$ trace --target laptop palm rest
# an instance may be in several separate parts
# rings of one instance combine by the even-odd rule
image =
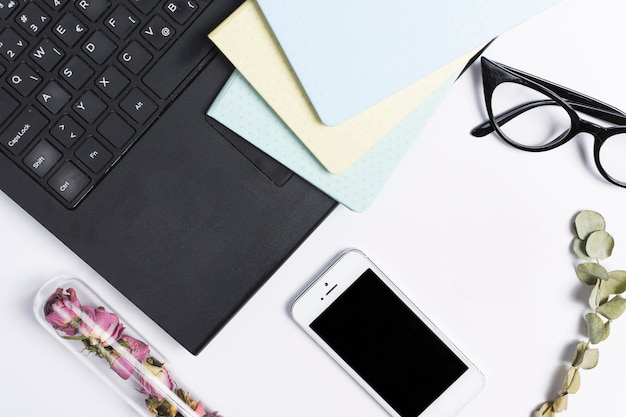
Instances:
[[[293,172],[257,148],[241,137],[235,134],[216,120],[206,115],[207,122],[218,132],[255,166],[269,179],[277,186],[282,186],[292,177]]]

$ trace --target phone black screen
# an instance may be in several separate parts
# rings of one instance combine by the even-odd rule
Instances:
[[[309,326],[330,346],[402,417],[416,417],[422,412],[466,371],[467,367],[377,276],[373,271],[367,270],[319,316]]]

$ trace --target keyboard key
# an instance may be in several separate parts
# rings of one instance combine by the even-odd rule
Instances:
[[[37,96],[37,100],[47,109],[54,114],[58,113],[71,99],[71,95],[64,90],[57,82],[53,80],[48,83]]]
[[[121,39],[126,39],[129,34],[139,25],[139,19],[134,15],[124,6],[120,5],[106,18],[105,23],[108,28],[118,37]]]
[[[81,125],[68,115],[62,117],[50,131],[51,135],[67,148],[70,148],[85,132]]]
[[[116,44],[101,31],[94,32],[83,46],[82,49],[92,60],[98,64],[104,63],[114,51],[116,48]]]
[[[87,33],[88,29],[82,22],[71,13],[66,13],[53,28],[53,33],[67,45],[71,47],[77,44],[80,39]]]
[[[95,80],[95,84],[110,98],[116,98],[130,82],[115,66],[110,66]]]
[[[7,77],[8,84],[25,97],[31,94],[34,89],[41,83],[42,79],[36,71],[26,64],[22,63]]]
[[[159,0],[129,0],[130,3],[134,4],[134,6],[138,8],[143,14],[147,14],[151,11],[156,7],[157,7]]]
[[[0,18],[3,19],[7,19],[13,11],[17,9],[21,1],[17,0],[0,0],[0,5],[3,7],[0,7]]]
[[[155,16],[142,30],[142,35],[155,49],[161,49],[174,37],[175,31],[164,19],[159,16]]]
[[[50,179],[48,182],[49,186],[67,202],[73,202],[86,188],[90,182],[90,178],[71,162],[66,162]]]
[[[28,106],[20,112],[16,118],[4,131],[0,136],[0,140],[3,146],[15,155],[19,155],[32,141],[47,124],[48,120],[37,110],[31,106]]]
[[[45,3],[49,5],[54,11],[58,11],[70,0],[45,0]]]
[[[174,91],[187,77],[194,68],[198,66],[203,59],[210,53],[213,47],[210,42],[198,42],[197,32],[193,31],[185,31],[161,58],[155,61],[142,80],[146,85],[162,99],[168,98]],[[213,17],[211,13],[205,10],[194,23],[194,25],[211,25]]]
[[[19,106],[19,102],[12,97],[8,92],[1,88],[0,89],[0,124],[4,123],[9,117]]]
[[[81,97],[73,106],[75,112],[88,123],[93,123],[104,111],[107,107],[106,103],[100,99],[97,95],[90,90],[87,90]]]
[[[0,35],[0,55],[1,55],[10,62],[15,61],[20,54],[27,48],[28,44],[17,32],[8,26]]]
[[[35,2],[29,2],[16,17],[16,22],[27,32],[34,36],[38,34],[50,22],[51,18],[46,14],[43,11]]]
[[[121,148],[133,137],[135,130],[120,116],[116,113],[110,113],[98,127],[97,130],[107,141],[117,148]]]
[[[73,88],[78,89],[82,87],[89,79],[94,74],[94,70],[83,60],[77,56],[74,56],[63,66],[59,72],[60,77],[61,77],[70,84]]]
[[[43,179],[39,182],[65,206],[74,206],[104,176],[119,155],[125,152],[138,135],[171,103],[160,99],[170,98],[212,49],[211,42],[197,43],[200,28],[215,25],[215,17],[205,10],[212,0],[0,0],[0,56],[0,108],[0,148],[30,177]],[[183,26],[195,19],[198,29],[192,32]]]
[[[152,58],[152,55],[136,41],[132,41],[120,54],[118,57],[119,61],[135,75],[142,71]]]
[[[64,51],[61,49],[48,38],[46,37],[37,45],[30,55],[32,60],[38,64],[43,70],[50,72],[61,60],[65,55]]]
[[[110,6],[109,0],[75,0],[75,7],[84,15],[90,20],[95,21],[99,19]]]
[[[85,141],[78,149],[75,153],[76,157],[86,165],[89,169],[95,173],[97,173],[107,166],[112,157],[112,154],[94,138],[90,136]]]
[[[46,140],[42,140],[31,150],[24,159],[23,162],[30,170],[40,177],[44,177],[54,166],[61,158],[63,155]]]
[[[137,122],[141,124],[145,123],[151,115],[155,112],[158,107],[147,95],[138,88],[134,88],[120,103],[120,107],[132,118]]]
[[[171,0],[166,2],[164,6],[164,10],[176,21],[180,24],[184,24],[198,9],[198,6],[196,2],[192,0]]]

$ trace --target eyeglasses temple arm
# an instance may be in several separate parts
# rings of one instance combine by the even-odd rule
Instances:
[[[575,103],[584,105],[590,108],[605,110],[608,113],[619,115],[621,115],[626,118],[626,113],[612,106],[578,92],[538,77],[505,65],[503,64],[498,64],[507,70],[517,75],[528,79],[549,89],[570,103]]]
[[[555,104],[554,100],[539,100],[537,101],[529,102],[515,107],[502,114],[496,116],[494,121],[499,125],[503,125],[523,113],[534,108],[546,105]],[[493,132],[495,129],[490,119],[487,121],[476,127],[469,133],[476,137],[483,137]]]
[[[626,125],[626,115],[620,112],[616,114],[609,105],[610,110],[584,104],[576,103],[566,100],[575,110],[609,122],[622,125]],[[495,117],[495,122],[500,126],[505,124],[514,118],[527,111],[545,105],[559,105],[553,100],[540,100],[529,102],[513,108]],[[490,119],[482,124],[474,128],[470,133],[476,137],[483,137],[491,133],[495,130]]]

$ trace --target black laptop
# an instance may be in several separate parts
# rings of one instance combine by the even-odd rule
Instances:
[[[337,204],[333,200],[205,114],[233,69],[206,36],[239,5],[240,0],[0,0],[0,188],[191,352],[197,354]]]

